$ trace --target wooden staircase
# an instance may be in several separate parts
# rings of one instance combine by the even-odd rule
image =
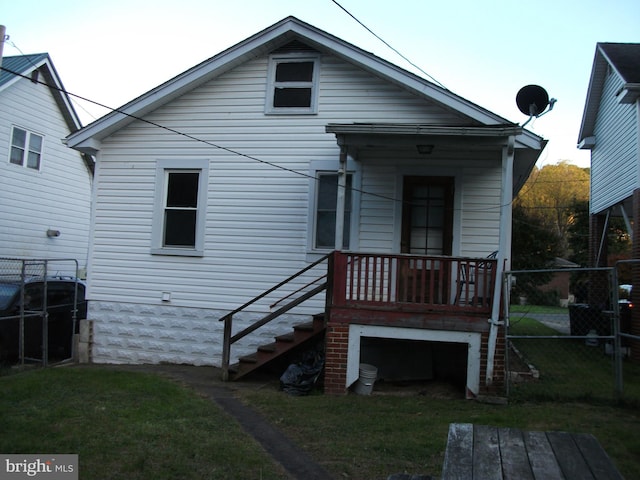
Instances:
[[[294,325],[291,332],[274,337],[274,342],[258,347],[255,353],[245,356],[239,358],[237,363],[229,366],[229,380],[236,380],[280,357],[285,354],[290,352],[297,347],[314,339],[319,339],[324,333],[326,329],[325,315],[322,313],[313,316],[312,320],[308,322]]]

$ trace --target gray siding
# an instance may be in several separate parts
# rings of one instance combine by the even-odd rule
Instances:
[[[595,128],[596,145],[592,152],[591,173],[591,204],[590,209],[592,214],[600,212],[632,195],[634,189],[638,187],[638,168],[640,168],[638,160],[638,131],[635,105],[619,104],[615,95],[624,84],[616,74],[609,74],[606,79]]]

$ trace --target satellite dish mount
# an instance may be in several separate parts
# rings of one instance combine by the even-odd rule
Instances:
[[[521,88],[517,94],[516,101],[518,108],[522,113],[529,116],[529,118],[522,126],[526,126],[534,117],[538,118],[552,110],[557,100],[553,98],[550,99],[545,89],[537,85],[528,85]]]

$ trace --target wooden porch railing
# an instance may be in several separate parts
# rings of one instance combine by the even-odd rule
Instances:
[[[482,259],[459,257],[350,253],[334,252],[332,260],[329,280],[331,297],[329,301],[332,307],[350,307],[392,310],[438,310],[462,313],[490,313],[492,308],[496,269],[496,260],[491,258]]]

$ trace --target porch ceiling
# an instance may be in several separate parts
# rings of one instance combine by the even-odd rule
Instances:
[[[528,177],[546,142],[542,142],[538,148],[527,145],[528,141],[520,141],[525,133],[523,127],[513,124],[470,126],[447,126],[415,124],[355,123],[345,124],[332,123],[325,126],[325,132],[336,134],[337,144],[355,153],[362,148],[411,148],[416,149],[420,146],[433,146],[434,151],[455,150],[497,151],[508,145],[509,137],[516,137],[514,156],[513,195],[517,193]]]

